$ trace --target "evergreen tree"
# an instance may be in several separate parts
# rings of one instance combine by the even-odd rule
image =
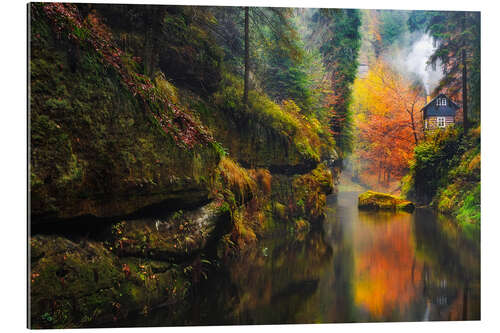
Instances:
[[[330,86],[333,93],[330,99],[329,106],[332,112],[331,128],[334,134],[337,144],[343,153],[349,153],[352,148],[352,115],[349,109],[351,101],[351,87],[356,77],[358,66],[358,56],[361,37],[359,31],[361,23],[359,10],[345,9],[321,9],[314,18],[318,29],[322,29],[320,50],[323,56],[325,65],[330,77]]]
[[[233,65],[232,70],[238,74],[242,72],[244,80],[244,88],[243,99],[245,105],[248,98],[248,92],[252,87],[259,86],[271,97],[278,101],[290,98],[296,100],[305,107],[308,96],[305,75],[300,66],[302,55],[302,46],[298,44],[299,37],[293,23],[293,10],[289,8],[268,8],[246,7],[242,8],[229,7],[215,7],[213,11],[219,25],[212,28],[217,39],[226,51],[226,58],[229,64]],[[253,62],[252,59],[259,59]]]
[[[441,90],[446,88],[449,94],[458,96],[461,91],[464,126],[466,130],[470,127],[470,121],[479,121],[480,113],[480,12],[448,12],[413,12],[407,22],[411,30],[423,30],[427,32],[433,37],[437,47],[428,62],[434,66],[441,63],[444,76],[439,85],[436,89]]]

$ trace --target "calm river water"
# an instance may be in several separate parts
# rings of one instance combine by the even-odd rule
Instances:
[[[329,196],[327,216],[321,226],[304,235],[288,234],[264,240],[239,258],[224,264],[223,272],[212,275],[197,292],[188,311],[176,313],[166,308],[154,311],[146,317],[133,319],[127,325],[154,326],[185,325],[307,323],[385,321],[464,320],[480,320],[480,259],[479,240],[466,239],[457,229],[454,222],[427,209],[417,209],[413,214],[360,212],[357,208],[357,192],[340,192],[337,197]]]

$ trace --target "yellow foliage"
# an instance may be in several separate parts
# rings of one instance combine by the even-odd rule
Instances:
[[[303,219],[299,219],[295,221],[295,225],[296,229],[300,232],[300,231],[304,231],[308,229],[309,229],[309,223]]]
[[[269,200],[269,196],[271,193],[271,183],[272,177],[270,173],[267,169],[253,169],[247,170],[228,157],[223,157],[220,162],[218,167],[223,181],[233,194],[238,194],[240,198],[239,202],[232,202],[231,215],[233,223],[233,230],[231,235],[231,239],[240,249],[257,239],[256,232],[258,232],[266,218],[266,212],[265,207]]]
[[[242,198],[245,197],[245,192],[255,192],[256,188],[256,182],[250,176],[247,170],[239,165],[231,159],[227,157],[223,157],[219,164],[219,168],[222,176],[229,186],[235,189],[237,189]]]
[[[258,185],[260,190],[265,194],[270,194],[271,192],[271,184],[272,176],[270,172],[266,169],[258,168],[260,169],[251,170],[249,171],[252,178],[256,181]]]
[[[257,238],[255,233],[249,225],[247,225],[247,217],[244,210],[236,210],[233,215],[234,226],[233,233],[233,238],[241,249],[247,244],[255,241]]]
[[[421,140],[423,135],[420,111],[426,101],[421,87],[416,87],[403,75],[387,63],[380,60],[371,64],[365,77],[358,77],[353,84],[353,98],[351,107],[354,117],[356,131],[355,136],[355,150],[358,154],[360,173],[363,180],[373,186],[381,185],[390,188],[390,182],[398,182],[398,178],[403,175],[412,157],[415,145]]]
[[[474,128],[469,131],[469,133],[471,136],[475,138],[479,138],[480,136],[481,130],[481,126],[478,126]]]
[[[156,86],[160,91],[162,93],[167,97],[170,102],[174,104],[178,104],[179,103],[179,99],[178,94],[176,87],[169,82],[167,80],[165,76],[162,72],[158,72],[155,77],[154,80]]]
[[[284,100],[282,103],[282,108],[283,110],[292,114],[299,115],[301,110],[299,106],[297,106],[295,102],[292,100]]]
[[[481,156],[482,155],[478,154],[469,162],[469,167],[468,165],[469,170],[479,169],[480,167],[481,160]]]
[[[231,185],[235,185],[242,189],[246,186],[250,185],[252,181],[249,177],[246,170],[238,165],[238,164],[231,159],[224,156],[221,160],[220,164],[224,173],[225,178]]]

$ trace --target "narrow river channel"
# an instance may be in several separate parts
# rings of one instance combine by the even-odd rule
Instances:
[[[480,320],[480,258],[479,240],[467,239],[461,234],[452,220],[427,209],[417,209],[413,214],[360,212],[357,207],[358,192],[341,192],[336,196],[329,196],[327,216],[321,225],[303,236],[286,232],[278,237],[263,240],[241,257],[224,264],[221,273],[209,278],[200,289],[189,310],[177,314],[166,308],[154,311],[146,317],[132,319],[127,325],[138,326],[244,324],[309,323],[342,322],[452,320]]]

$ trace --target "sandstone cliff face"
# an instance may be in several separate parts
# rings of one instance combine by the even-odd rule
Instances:
[[[170,135],[166,134],[147,110],[148,106],[126,89],[117,74],[111,69],[98,61],[94,52],[81,49],[78,63],[70,65],[70,58],[64,44],[53,36],[48,23],[42,21],[34,23],[33,39],[30,66],[30,124],[31,128],[30,163],[30,176],[31,212],[34,223],[39,219],[68,218],[83,215],[93,215],[99,217],[109,217],[129,214],[141,208],[163,202],[167,205],[193,207],[207,201],[210,196],[210,184],[220,157],[211,143],[198,144],[189,149],[178,145]],[[154,84],[158,89],[167,82],[160,77]]]
[[[160,53],[182,48],[182,41],[169,41],[171,48],[154,48],[156,52],[145,57],[146,75],[127,53],[111,62],[86,39],[76,41],[66,37],[71,31],[55,32],[53,19],[42,3],[32,6],[30,77],[30,202],[33,233],[30,238],[31,261],[30,266],[31,323],[33,327],[85,327],[126,317],[131,312],[147,312],[155,306],[175,304],[179,310],[195,284],[213,268],[211,262],[229,254],[234,254],[280,226],[300,229],[321,219],[324,212],[326,195],[334,191],[334,176],[324,161],[335,157],[334,142],[316,128],[307,127],[299,116],[287,111],[264,96],[251,93],[249,109],[241,106],[241,84],[226,78],[220,84],[211,82],[210,91],[203,90],[205,77],[199,73],[187,75],[175,86],[169,78],[178,68],[161,62],[178,58]],[[127,38],[127,52],[140,55],[149,38],[128,27],[113,26],[116,14],[113,8],[103,5],[88,14],[110,24],[111,43]],[[206,42],[206,36],[188,29],[188,37]],[[147,86],[147,94],[129,88],[135,84]],[[197,66],[204,68],[203,64],[182,63],[178,66]],[[68,7],[83,11],[88,7],[83,6]]]

